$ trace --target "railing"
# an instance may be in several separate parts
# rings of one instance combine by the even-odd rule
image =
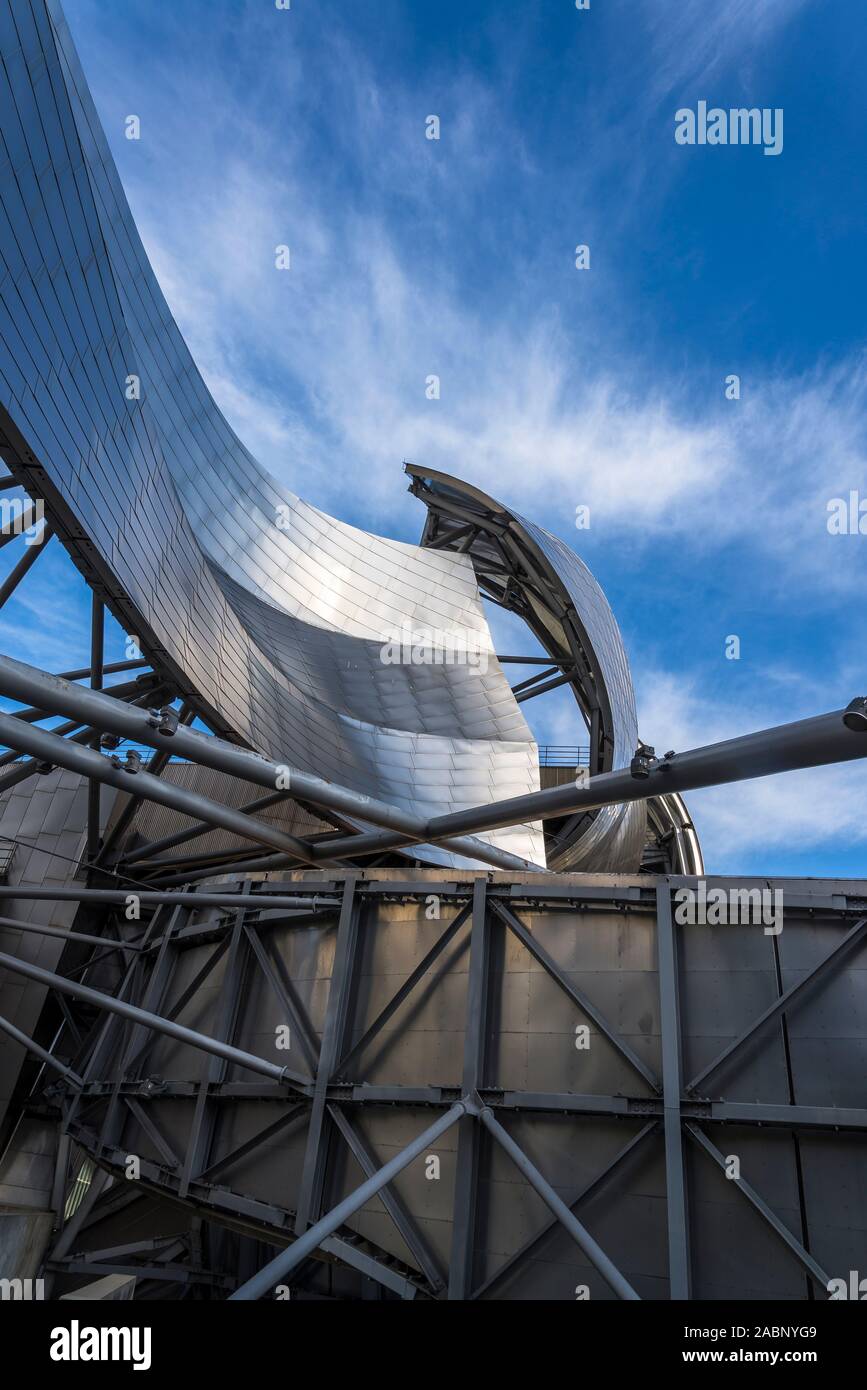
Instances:
[[[15,843],[4,839],[0,839],[0,881],[6,882],[17,847]]]
[[[574,747],[544,745],[539,747],[539,767],[574,767],[589,766],[590,754],[590,749],[589,745]]]

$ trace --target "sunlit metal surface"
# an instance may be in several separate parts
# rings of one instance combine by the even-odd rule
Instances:
[[[159,288],[138,234],[57,0],[0,1],[0,452],[16,475],[41,497],[74,559],[157,667],[170,675],[216,730],[273,758],[429,818],[538,789],[538,752],[526,719],[494,654],[480,594],[492,595],[491,564],[511,580],[502,601],[521,615],[561,664],[589,726],[591,774],[629,765],[639,735],[628,663],[613,612],[588,568],[563,541],[460,480],[411,468],[414,485],[431,512],[421,547],[371,535],[322,513],[271,478],[237,438],[206,388]],[[641,864],[647,809],[635,803],[573,816],[549,840],[549,867],[632,871]],[[540,865],[547,861],[539,825],[489,831],[490,843]],[[457,661],[415,659],[411,648],[454,640]],[[460,862],[446,849],[424,847],[414,852],[439,865]],[[468,544],[454,507],[479,523]],[[386,663],[382,647],[397,638],[404,659]],[[449,526],[461,537],[449,546]]]
[[[472,557],[484,589],[494,601],[524,617],[545,649],[570,673],[570,683],[591,731],[590,769],[592,773],[627,767],[636,749],[638,730],[634,692],[627,658],[619,629],[605,595],[585,564],[562,540],[460,479],[407,464],[412,491],[428,504],[429,516],[423,540],[438,547],[433,553],[452,553],[450,543]],[[549,848],[548,865],[559,870],[635,870],[640,865],[646,832],[647,814],[644,803],[604,807],[595,813],[576,816],[562,829],[554,852]]]
[[[59,5],[0,0],[0,420],[8,465],[32,487],[35,477],[63,538],[86,573],[106,589],[109,604],[157,665],[174,673],[181,689],[195,694],[215,728],[272,757],[428,816],[537,789],[537,746],[494,654],[470,559],[366,534],[306,504],[266,474],[235,435],[210,396],[165,302],[139,238]],[[471,660],[464,664],[383,664],[381,650],[388,637],[405,633],[453,634]],[[538,863],[545,863],[542,833],[530,825],[491,833],[489,841]],[[429,849],[424,857],[446,865],[455,861],[446,851]]]

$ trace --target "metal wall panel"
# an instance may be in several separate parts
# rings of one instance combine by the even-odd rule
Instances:
[[[757,925],[680,925],[664,906],[674,888],[699,881],[583,875],[464,875],[391,869],[334,878],[304,872],[250,884],[248,924],[309,1026],[311,1057],[294,1030],[286,1053],[274,1041],[288,1018],[286,1000],[249,949],[234,958],[227,949],[178,1020],[215,1036],[228,991],[240,1000],[229,1037],[235,1045],[313,1078],[345,996],[333,1060],[321,1077],[327,1109],[318,1128],[313,1089],[283,1092],[232,1063],[219,1073],[232,1099],[182,1086],[215,1077],[206,1054],[159,1036],[139,1071],[128,1071],[123,1086],[146,1110],[179,1159],[174,1173],[131,1113],[113,1133],[104,1129],[99,1094],[122,1079],[115,1062],[90,1078],[96,1107],[71,1132],[102,1164],[116,1165],[112,1153],[139,1153],[155,1167],[143,1177],[145,1190],[177,1194],[179,1170],[190,1173],[189,1210],[284,1241],[295,1228],[314,1157],[321,1159],[322,1185],[306,1218],[312,1222],[360,1184],[365,1175],[345,1125],[381,1167],[467,1089],[467,1039],[480,1027],[479,1066],[471,1087],[642,1298],[787,1299],[825,1298],[824,1282],[859,1267],[867,1218],[867,1088],[858,1061],[867,1031],[866,883],[779,882],[789,900],[778,936]],[[410,1280],[421,1294],[489,1299],[575,1299],[586,1286],[592,1300],[615,1297],[612,1289],[492,1137],[482,1130],[471,1173],[456,1127],[388,1184],[412,1224],[402,1231],[381,1196],[372,1199],[337,1233]],[[292,925],[282,912],[259,918],[271,890],[333,893],[335,883],[347,895],[343,909]],[[182,997],[221,935],[177,951],[163,1012]],[[811,970],[810,985],[715,1067],[711,1065]],[[209,1170],[278,1119],[295,1111],[293,1122],[209,1178]],[[214,1113],[206,1148],[189,1158],[204,1104]],[[482,927],[489,945],[479,994],[472,983]],[[454,1292],[455,1251],[468,1241],[464,1291]],[[378,1031],[363,1040],[415,971],[417,979]],[[419,1247],[428,1251],[443,1280],[434,1288],[419,1262]],[[669,1087],[670,1038],[680,1059],[680,1084]],[[148,1102],[137,1075],[159,1078]],[[680,1208],[685,1232],[682,1261],[676,1243]],[[730,880],[706,880],[708,887],[742,887]],[[429,1157],[439,1159],[439,1177],[428,1177]],[[740,1166],[734,1180],[723,1169],[735,1158]],[[435,959],[428,957],[445,933],[447,943]],[[849,953],[833,953],[850,933]]]

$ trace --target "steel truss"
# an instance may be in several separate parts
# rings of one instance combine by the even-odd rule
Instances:
[[[708,1134],[707,1126],[732,1125],[807,1135],[867,1133],[867,1108],[731,1102],[709,1092],[709,1085],[833,977],[867,939],[867,884],[859,894],[787,893],[786,913],[849,924],[847,932],[817,963],[689,1080],[683,1079],[680,952],[686,928],[673,925],[670,892],[686,879],[622,885],[496,881],[483,874],[464,881],[426,874],[413,881],[352,874],[243,884],[243,891],[155,904],[112,996],[60,976],[37,972],[50,988],[100,1010],[49,1095],[63,1116],[64,1134],[118,1180],[129,1152],[124,1129],[132,1119],[153,1153],[141,1159],[140,1192],[182,1201],[197,1215],[285,1248],[230,1295],[242,1299],[270,1296],[322,1260],[336,1261],[396,1296],[465,1299],[501,1297],[562,1228],[612,1291],[622,1299],[639,1297],[634,1286],[591,1235],[578,1213],[659,1141],[664,1147],[670,1297],[690,1298],[692,1259],[686,1145],[723,1170],[727,1159]],[[507,936],[519,943],[637,1079],[633,1094],[585,1094],[504,1090],[491,1083],[492,997]],[[527,911],[639,913],[655,920],[662,1071],[647,1064],[524,920]],[[462,1074],[437,1085],[394,1086],[365,1081],[359,1060],[418,992],[439,988],[447,973],[440,969],[450,948],[468,959]],[[425,902],[434,891],[450,915],[435,943],[364,1028],[358,1021],[358,973],[361,947],[389,902]],[[613,1117],[626,1126],[624,1142],[604,1169],[570,1192],[557,1191],[508,1130],[511,1119],[568,1116],[580,1149],[582,1125]],[[493,1272],[479,1277],[478,1243],[490,1142],[503,1151],[552,1216]],[[393,1180],[455,1125],[458,1137],[448,1265],[442,1263]],[[241,1002],[258,970],[298,1039],[307,1071],[292,1071],[234,1046]],[[333,967],[322,1033],[317,1033],[271,936],[294,925],[334,935]],[[302,1180],[294,1208],[254,1197],[225,1184],[238,1164],[295,1131],[307,1133]],[[744,1174],[736,1184],[743,1198],[823,1296],[831,1275],[811,1253],[804,1231],[789,1228],[772,1209],[773,1197]],[[380,1157],[358,1121],[386,1106],[435,1117],[387,1163]],[[149,1057],[160,1034],[169,1034],[212,1058],[200,1080],[148,1074]],[[254,1099],[277,1110],[255,1135],[218,1156],[213,1140],[227,1104]],[[363,1238],[347,1224],[378,1193],[409,1255],[403,1260]],[[175,1022],[207,984],[219,962],[225,962],[211,1034]],[[103,1266],[102,1258],[75,1248],[75,1237],[61,1231],[47,1268],[70,1273]],[[188,1119],[181,1151],[153,1118],[153,1101],[181,1105]],[[172,980],[184,952],[206,944],[213,947],[179,997],[169,1004]],[[365,1180],[334,1205],[326,1200],[346,1152],[359,1164]],[[1,966],[36,979],[37,968],[4,956]],[[176,1265],[168,1255],[160,1275],[148,1264],[146,1278],[170,1278]],[[230,1063],[254,1074],[251,1080],[228,1077]],[[232,1280],[216,1279],[211,1296],[225,1296]],[[195,1277],[183,1264],[178,1282]]]
[[[157,698],[172,692],[157,672],[146,671],[110,691],[102,691],[101,606],[95,603],[91,667],[56,678],[0,656],[0,694],[29,705],[0,720],[10,759],[30,755],[4,775],[17,781],[56,765],[131,794],[110,842],[98,839],[98,800],[92,791],[88,853],[91,886],[0,888],[0,897],[65,900],[105,913],[105,935],[24,924],[24,929],[69,938],[76,962],[62,975],[0,953],[0,967],[49,989],[60,1025],[51,1049],[1,1018],[0,1029],[32,1052],[53,1075],[46,1099],[63,1120],[57,1190],[65,1191],[69,1147],[74,1144],[112,1178],[106,1193],[93,1189],[97,1207],[115,1192],[127,1157],[124,1135],[132,1123],[151,1151],[141,1162],[139,1192],[185,1204],[194,1221],[233,1230],[248,1244],[246,1258],[204,1269],[201,1239],[86,1259],[63,1226],[45,1267],[51,1275],[138,1268],[146,1286],[171,1280],[214,1297],[260,1298],[286,1280],[299,1289],[330,1261],[392,1296],[461,1299],[500,1297],[563,1229],[610,1292],[630,1300],[639,1294],[576,1213],[612,1184],[660,1137],[664,1147],[669,1294],[678,1299],[693,1294],[687,1148],[726,1166],[706,1126],[727,1124],[802,1133],[864,1133],[867,1109],[734,1102],[703,1094],[713,1079],[863,945],[867,900],[804,898],[803,908],[852,917],[851,928],[820,965],[792,986],[689,1082],[683,1077],[677,934],[672,922],[669,879],[596,887],[578,877],[546,874],[477,840],[477,831],[663,793],[676,805],[682,789],[867,755],[867,739],[843,723],[843,711],[655,762],[640,782],[625,772],[601,773],[588,789],[562,787],[428,821],[285,767],[189,726],[195,705],[155,710]],[[637,1078],[634,1093],[506,1090],[490,1083],[491,995],[506,935],[518,943]],[[525,907],[554,911],[593,907],[655,915],[662,1051],[659,1076],[614,1027],[586,990],[562,968],[522,918]],[[393,880],[362,868],[365,858],[424,842],[439,843],[499,866],[502,883],[477,875],[436,880],[436,892],[455,914],[380,1012],[355,1035],[362,922],[396,894],[412,901],[431,893],[431,878]],[[367,1049],[447,964],[450,951],[469,958],[462,1074],[437,1085],[394,1086],[363,1079],[355,1070]],[[567,1117],[577,1125],[614,1118],[632,1131],[605,1169],[563,1196],[508,1129],[508,1122],[546,1114]],[[494,1146],[551,1212],[550,1220],[492,1271],[479,1272],[483,1193]],[[457,1148],[449,1257],[443,1261],[394,1181],[415,1159],[454,1126]],[[335,951],[323,1028],[317,1032],[273,939],[276,932],[297,926],[335,933]],[[304,1070],[279,1065],[234,1044],[246,990],[256,975],[265,980],[296,1038]],[[227,1187],[235,1169],[296,1132],[306,1135],[302,1174],[294,1205]],[[240,811],[159,778],[173,753],[267,790]],[[154,856],[216,825],[269,853],[226,866],[194,857],[168,878]],[[287,797],[371,827],[304,840],[255,814]],[[386,1163],[358,1120],[383,1106],[438,1116]],[[821,1291],[828,1281],[805,1236],[784,1223],[746,1176],[737,1184],[747,1202]],[[123,855],[123,837],[143,799],[168,806],[188,816],[191,828]],[[226,1153],[216,1143],[226,1106],[240,1101],[270,1102],[278,1114]],[[209,1058],[201,1079],[147,1075],[148,1061],[161,1035]],[[353,1230],[350,1222],[378,1196],[400,1239],[402,1257]],[[179,1023],[220,965],[220,1008],[208,1032]],[[182,1146],[153,1117],[156,1100],[193,1109]],[[178,998],[170,1002],[170,988],[185,950],[212,948]],[[365,1179],[334,1205],[327,1200],[349,1155]],[[148,770],[111,752],[119,739],[148,747],[155,753]],[[301,881],[255,882],[245,874],[286,866],[307,872]],[[132,892],[145,918],[133,929],[118,912]],[[195,881],[229,871],[236,881],[197,892]],[[112,989],[95,988],[81,977],[108,971]],[[60,716],[69,721],[57,731],[37,727],[40,720]],[[270,1263],[255,1242],[286,1247]],[[255,1080],[233,1078],[232,1067],[254,1074]]]

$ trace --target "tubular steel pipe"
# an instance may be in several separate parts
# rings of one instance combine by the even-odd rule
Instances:
[[[103,666],[103,675],[150,667],[150,662],[142,657],[141,659],[112,663]],[[91,667],[59,673],[56,678],[71,681],[76,681],[82,679],[89,679],[91,675]]]
[[[140,952],[142,948],[136,944],[116,941],[109,937],[101,937],[36,923],[19,921],[13,918],[0,916],[0,930],[13,930],[61,939],[67,941],[90,944],[119,951]]]
[[[306,1258],[314,1252],[320,1244],[404,1169],[430,1145],[457,1122],[469,1110],[465,1101],[459,1101],[405,1148],[265,1266],[230,1296],[230,1301],[248,1301],[261,1298],[271,1290]]]
[[[150,859],[164,850],[179,846],[209,832],[211,828],[207,822],[199,822],[191,828],[145,844],[123,854],[123,861],[125,865],[144,859]],[[260,810],[266,809],[284,799],[283,793],[275,792],[270,795],[250,802],[238,808],[243,814],[254,814]]]
[[[843,709],[677,754],[652,764],[647,778],[635,778],[628,768],[592,776],[581,788],[570,784],[433,818],[425,824],[425,840],[434,842],[455,834],[473,833],[574,812],[734,782],[809,767],[867,758],[867,734],[850,731],[843,722]],[[395,835],[369,833],[356,838],[358,852],[395,848],[402,844]],[[335,858],[347,853],[349,837],[330,841],[328,850]]]
[[[158,732],[146,714],[4,656],[0,658],[0,695],[83,720],[125,737],[273,789],[284,778],[288,795],[396,831],[396,836],[348,836],[321,847],[316,857],[352,853],[353,842],[372,848],[395,848],[406,844],[448,841],[452,848],[462,836],[579,811],[809,767],[867,757],[867,735],[847,729],[840,710],[681,753],[652,764],[647,777],[635,778],[628,769],[600,774],[583,787],[567,785],[427,819],[270,760],[254,752],[191,729],[179,729],[172,737]],[[482,858],[480,847],[459,851]]]
[[[89,1003],[209,1053],[278,1081],[303,1090],[310,1084],[309,1079],[271,1062],[126,1002],[7,954],[0,952],[0,967],[22,975],[59,992]]]
[[[43,527],[39,541],[29,546],[24,556],[19,560],[14,568],[0,586],[0,609],[4,606],[7,601],[14,593],[55,533],[47,523]]]
[[[104,658],[105,609],[100,596],[93,590],[92,595],[91,637],[91,668],[90,685],[92,690],[101,692],[104,682],[103,664]],[[91,775],[88,785],[87,842],[87,859],[92,866],[97,856],[101,841],[100,825],[101,815],[101,793],[102,779]]]
[[[3,1016],[0,1016],[0,1030],[61,1075],[75,1088],[80,1090],[84,1084],[83,1079],[70,1068],[61,1062],[54,1056]]]
[[[143,770],[134,774],[113,766],[109,759],[97,752],[56,736],[50,732],[15,720],[13,716],[0,714],[0,742],[43,761],[78,772],[98,784],[105,783],[131,795],[157,802],[197,819],[204,817],[221,827],[252,841],[293,855],[302,863],[312,863],[312,853],[304,842],[268,823],[256,820],[199,794],[171,783],[165,783],[158,777]]]
[[[42,887],[0,885],[0,899],[16,899],[42,901],[78,901],[86,903],[103,903],[124,906],[132,896],[143,906],[157,906],[161,905],[186,906],[193,910],[200,907],[211,907],[235,910],[243,907],[245,911],[278,909],[321,910],[338,910],[341,904],[340,898],[319,895],[309,896],[267,893],[244,895],[239,892],[198,893],[139,890],[135,888],[113,889]]]
[[[110,827],[106,826],[106,834],[95,861],[95,866],[102,866],[117,846],[122,844],[129,828],[139,809],[143,798],[131,792],[127,802],[114,824]],[[149,761],[148,775],[160,778],[171,760],[171,754],[167,752],[156,753]],[[194,712],[187,703],[183,701],[178,716],[180,724],[189,725],[194,717]]]
[[[480,1121],[509,1156],[520,1171],[605,1280],[621,1299],[629,1301],[640,1301],[640,1297],[586,1229],[578,1220],[539,1171],[495,1118],[486,1106],[479,1113]]]
[[[390,827],[401,832],[407,844],[427,840],[425,818],[273,761],[248,749],[193,729],[179,727],[173,735],[160,733],[148,713],[119,704],[100,694],[5,656],[0,656],[0,695],[71,717],[80,715],[84,721],[129,740],[166,751],[272,790],[282,786],[288,795],[373,824]],[[484,843],[471,840],[452,840],[447,847],[471,859],[481,860],[499,868],[543,873],[545,868]]]
[[[156,686],[161,683],[156,675],[148,675],[147,677],[117,684],[105,689],[103,693],[117,699],[124,699],[136,693],[142,695],[147,693],[149,684]],[[16,711],[10,711],[11,716],[28,723],[37,722],[44,719],[57,717],[53,712],[45,709],[29,708]],[[50,732],[58,732],[57,728]]]

